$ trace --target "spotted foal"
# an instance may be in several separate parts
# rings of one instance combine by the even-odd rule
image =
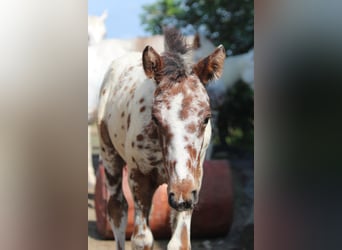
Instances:
[[[151,47],[147,46],[142,53],[130,53],[114,61],[107,73],[101,91],[98,122],[101,151],[110,197],[108,205],[108,211],[111,225],[115,236],[117,249],[124,249],[127,218],[127,203],[122,190],[122,175],[123,167],[127,164],[129,185],[133,195],[135,211],[134,222],[134,231],[131,238],[132,249],[153,249],[153,238],[148,222],[153,194],[160,184],[167,183],[168,189],[169,204],[172,208],[171,217],[172,237],[168,245],[168,249],[191,249],[190,238],[190,226],[192,211],[198,201],[202,178],[202,167],[205,153],[209,143],[211,134],[209,98],[204,86],[213,78],[221,76],[225,55],[224,46],[219,46],[207,57],[194,64],[191,63],[191,49],[187,47],[182,36],[174,29],[167,29],[165,33],[165,52],[160,55]]]

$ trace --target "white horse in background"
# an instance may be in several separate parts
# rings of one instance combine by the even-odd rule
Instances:
[[[91,45],[95,44],[101,41],[105,38],[107,30],[106,31],[105,21],[107,18],[107,11],[105,10],[102,14],[101,16],[88,16],[88,46]]]
[[[99,42],[88,47],[88,187],[91,188],[94,186],[96,178],[95,177],[92,159],[91,132],[90,125],[94,124],[97,114],[100,90],[104,77],[112,61],[128,51],[133,51],[142,52],[147,45],[152,46],[158,53],[162,53],[164,50],[164,36],[159,35],[148,37],[144,37],[129,39],[106,39]],[[194,49],[192,55],[192,62],[198,61],[201,58],[205,57],[212,53],[216,48],[208,39],[201,35],[197,34],[194,36],[187,36],[186,39],[187,44],[192,45]]]
[[[212,113],[213,135],[218,134],[217,122],[218,116],[218,109],[223,103],[227,92],[234,84],[240,80],[244,81],[247,84],[254,90],[254,49],[252,49],[246,53],[234,56],[227,57],[225,60],[223,73],[220,79],[212,83],[207,87],[208,95],[209,95],[212,109]],[[207,151],[206,158],[207,160],[211,159],[213,152],[213,143],[210,143]]]
[[[254,86],[254,49],[252,49],[246,53],[234,56],[227,57],[224,64],[224,69],[222,77],[218,80],[214,82],[207,87],[207,91],[209,92],[209,96],[212,97],[212,108],[217,108],[223,104],[224,98],[227,91],[237,82],[241,80],[249,85],[253,90]]]

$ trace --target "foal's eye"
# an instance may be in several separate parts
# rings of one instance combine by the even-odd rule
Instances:
[[[208,116],[204,119],[203,124],[206,125],[207,125],[210,119],[210,116]]]

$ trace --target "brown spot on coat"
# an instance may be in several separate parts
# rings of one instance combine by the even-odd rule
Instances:
[[[140,104],[144,102],[144,98],[141,98],[139,101]]]
[[[125,113],[126,112],[122,112],[121,115],[121,117],[124,117]]]
[[[187,119],[189,115],[190,111],[190,107],[192,102],[193,102],[193,99],[191,95],[187,95],[183,98],[182,103],[182,108],[180,112],[180,118],[183,120]]]
[[[144,112],[146,109],[145,105],[144,107],[143,105],[140,109],[140,112]]]
[[[154,156],[149,156],[147,159],[150,161],[155,161],[156,159],[156,157]]]
[[[145,138],[144,137],[142,134],[138,134],[140,135],[137,135],[136,139],[137,137],[137,141],[141,141]]]
[[[127,118],[127,130],[128,130],[130,126],[131,117],[130,113]]]
[[[191,123],[186,126],[186,131],[189,133],[195,133],[196,129],[196,127],[195,123]]]
[[[162,164],[163,161],[161,160],[156,160],[158,161],[154,161],[150,162],[151,166],[156,166]]]

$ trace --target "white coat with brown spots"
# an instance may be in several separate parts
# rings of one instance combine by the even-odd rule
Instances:
[[[99,96],[100,88],[107,70],[113,60],[130,51],[142,52],[147,45],[151,45],[157,52],[161,53],[164,49],[164,36],[160,35],[154,35],[156,36],[134,38],[132,39],[107,39],[94,43],[90,46],[88,46],[88,188],[94,188],[96,178],[92,161],[91,129],[90,125],[94,124],[97,118]],[[193,46],[192,57],[194,61],[198,61],[201,58],[209,55],[216,47],[203,35],[196,34],[195,36],[187,36],[186,41]],[[100,17],[95,18],[96,22],[88,19],[88,33],[91,26],[96,28],[94,31],[89,33],[89,37],[93,36],[93,34],[99,34],[101,30],[100,22],[105,29],[104,18],[105,13]]]
[[[214,50],[212,54],[195,64],[191,64],[188,60],[191,56],[191,51],[186,45],[181,35],[175,29],[168,29],[165,34],[166,52],[160,55],[148,45],[142,53],[131,53],[119,58],[113,62],[106,75],[101,91],[100,102],[98,114],[98,130],[100,137],[101,154],[106,171],[107,184],[110,195],[108,206],[108,212],[116,241],[117,249],[124,249],[125,235],[125,230],[127,222],[127,202],[122,191],[122,169],[126,163],[128,168],[129,184],[132,192],[135,205],[135,229],[131,238],[133,249],[153,249],[153,237],[148,225],[148,219],[153,195],[159,184],[168,183],[169,203],[172,209],[172,237],[168,245],[168,249],[190,249],[190,226],[192,211],[198,201],[202,178],[202,165],[211,135],[209,98],[204,86],[212,79],[221,75],[225,56],[224,48],[220,46]]]

